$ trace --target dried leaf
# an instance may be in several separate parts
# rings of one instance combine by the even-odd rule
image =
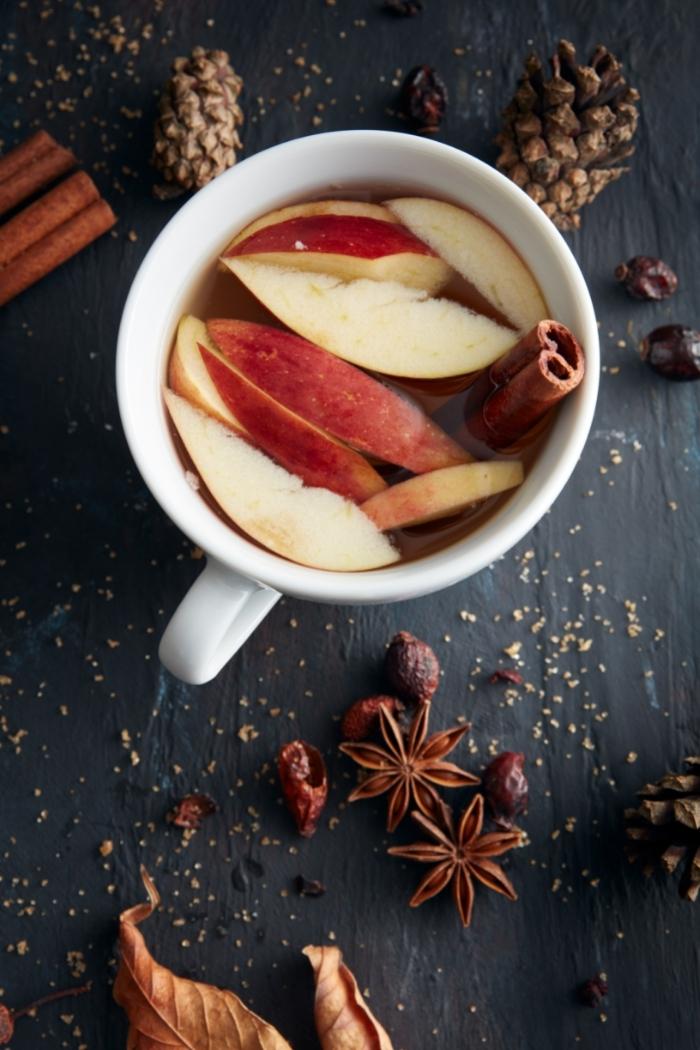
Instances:
[[[335,947],[308,946],[303,950],[313,967],[316,986],[315,1013],[316,1026],[322,1050],[392,1050],[392,1044],[385,1030],[374,1017],[362,997],[353,974],[343,963],[340,950]]]
[[[234,993],[175,976],[152,958],[137,926],[159,906],[159,894],[144,868],[140,872],[150,900],[124,911],[120,917],[119,941],[121,953],[120,965],[114,988],[114,998],[126,1013],[130,1023],[126,1050],[256,1050],[291,1050],[290,1046],[276,1030],[247,1008]]]

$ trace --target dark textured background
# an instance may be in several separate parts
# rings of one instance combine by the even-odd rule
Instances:
[[[697,555],[699,385],[670,385],[646,370],[634,351],[644,332],[668,319],[698,323],[698,131],[696,81],[700,7],[694,2],[425,2],[422,17],[400,21],[382,12],[379,0],[125,3],[4,3],[1,8],[0,132],[6,148],[40,123],[75,149],[120,216],[115,237],[107,236],[2,312],[2,632],[0,732],[0,980],[5,1002],[16,1006],[70,980],[83,961],[93,994],[19,1023],[14,1050],[47,1045],[114,1050],[125,1045],[125,1020],[111,1000],[117,913],[143,896],[137,866],[149,865],[166,905],[144,930],[155,955],[174,970],[233,988],[280,1028],[297,1049],[314,1047],[311,972],[299,949],[308,942],[338,941],[398,1048],[444,1047],[652,1049],[698,1045],[700,909],[678,899],[673,881],[647,880],[621,856],[621,819],[637,788],[700,748],[696,653],[700,615]],[[604,369],[598,413],[582,462],[553,510],[521,544],[491,569],[438,596],[391,607],[355,609],[282,602],[230,666],[206,688],[186,688],[161,670],[155,652],[163,625],[202,566],[188,541],[166,520],[136,475],[120,431],[113,380],[116,332],[128,286],[149,244],[178,206],[153,201],[148,161],[155,96],[173,58],[198,43],[227,48],[245,81],[245,156],[290,137],[345,127],[393,128],[394,71],[427,61],[439,68],[452,93],[442,139],[492,161],[497,118],[530,45],[547,50],[562,34],[586,51],[601,39],[619,54],[642,95],[641,130],[631,174],[601,195],[570,242],[589,282],[601,322]],[[422,871],[385,856],[382,803],[342,807],[355,772],[336,751],[338,713],[361,692],[378,687],[382,646],[396,628],[408,628],[436,645],[445,673],[434,716],[435,729],[464,713],[474,722],[471,769],[504,747],[525,750],[531,780],[530,845],[508,860],[519,903],[479,892],[472,930],[460,930],[448,895],[411,912],[404,905]],[[326,817],[312,842],[293,834],[269,765],[280,743],[299,733],[323,748],[334,781]],[[616,262],[638,252],[661,254],[678,268],[682,290],[666,305],[635,304],[610,279]],[[188,844],[163,819],[174,799],[195,787],[212,793],[222,808]],[[601,968],[610,975],[607,1021],[575,1003],[574,987]],[[528,688],[508,692],[486,680],[515,640]],[[298,872],[327,882],[324,899],[299,899],[290,884]],[[245,724],[260,734],[247,744],[236,735]],[[97,845],[113,839],[113,854],[102,860]],[[308,84],[313,91],[297,105],[289,98]]]

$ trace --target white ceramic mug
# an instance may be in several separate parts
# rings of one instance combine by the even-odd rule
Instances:
[[[454,148],[408,134],[377,131],[347,131],[317,135],[284,143],[243,161],[196,194],[169,222],[144,259],[126,302],[118,339],[117,383],[120,414],[130,449],[144,480],[165,512],[207,556],[206,566],[177,609],[161,641],[159,656],[166,668],[188,683],[200,684],[213,678],[244,642],[283,593],[319,602],[361,604],[404,600],[442,589],[484,568],[521,539],[544,514],[565,485],[581,453],[592,422],[599,380],[599,343],[592,302],[577,263],[558,231],[526,194],[488,165]],[[303,567],[257,546],[227,526],[188,484],[168,426],[161,392],[176,325],[202,275],[235,234],[254,218],[286,204],[373,187],[385,188],[393,194],[418,194],[445,199],[475,210],[503,232],[528,264],[543,292],[552,316],[570,327],[584,346],[588,368],[582,386],[564,402],[528,476],[499,512],[465,538],[422,559],[373,571],[341,573]]]

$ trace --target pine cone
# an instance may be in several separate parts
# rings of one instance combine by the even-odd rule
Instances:
[[[154,193],[162,198],[174,196],[191,189],[199,189],[236,162],[236,152],[242,145],[236,128],[243,123],[243,112],[236,102],[244,84],[230,65],[228,52],[196,47],[189,58],[179,57],[172,64],[173,75],[167,82],[159,104],[159,114],[154,131],[155,137],[152,163],[164,176],[167,185],[155,188]]]
[[[650,875],[658,862],[667,874],[673,873],[682,863],[684,869],[679,889],[680,895],[691,901],[696,900],[700,891],[700,756],[691,756],[684,761],[691,771],[687,773],[669,773],[654,784],[645,785],[637,794],[643,799],[638,808],[625,811],[627,841],[625,850],[630,862],[642,859],[644,875]]]
[[[637,102],[640,93],[626,84],[619,61],[604,46],[598,45],[586,66],[576,64],[576,50],[569,41],[560,40],[556,54],[551,58],[552,76],[547,80],[541,61],[533,54],[526,59],[525,70],[511,104],[503,112],[503,130],[495,140],[502,150],[495,165],[530,195],[560,230],[578,229],[580,225],[579,209],[593,200],[603,188],[630,169],[618,165],[635,151],[632,141],[638,122]]]

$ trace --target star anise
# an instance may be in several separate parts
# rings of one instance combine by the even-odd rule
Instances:
[[[349,796],[349,802],[372,798],[389,792],[387,830],[393,832],[407,812],[411,800],[426,817],[434,816],[442,804],[434,785],[453,788],[478,784],[479,778],[450,762],[443,761],[470,729],[469,723],[433,735],[426,740],[431,702],[421,704],[412,722],[406,740],[398,723],[385,706],[379,709],[381,731],[385,746],[369,743],[343,743],[339,749],[361,766],[373,772]]]
[[[470,926],[474,900],[474,879],[511,900],[517,900],[517,895],[510,881],[500,866],[489,858],[503,854],[521,843],[521,833],[501,831],[483,834],[484,800],[482,794],[477,794],[462,815],[456,828],[451,808],[442,803],[434,820],[414,811],[411,816],[433,841],[395,847],[388,849],[390,855],[434,865],[421,881],[409,903],[411,907],[417,907],[438,894],[450,884],[463,926]]]

